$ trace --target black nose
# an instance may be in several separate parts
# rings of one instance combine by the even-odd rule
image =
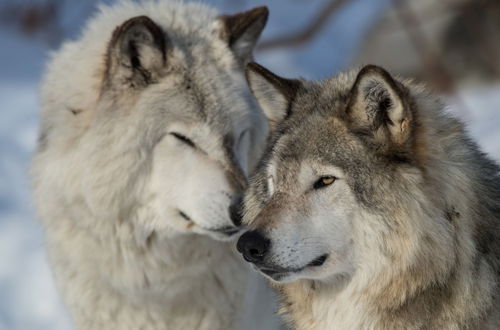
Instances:
[[[242,254],[246,261],[250,262],[255,263],[261,262],[264,258],[269,249],[270,245],[270,240],[265,237],[258,231],[249,231],[240,237],[237,243],[237,250]]]
[[[230,218],[234,225],[237,226],[241,226],[242,222],[243,201],[243,195],[239,195],[233,202],[230,206],[229,208],[229,212]]]

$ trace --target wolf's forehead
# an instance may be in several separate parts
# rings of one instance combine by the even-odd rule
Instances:
[[[219,59],[211,59],[197,64],[193,64],[185,73],[188,80],[198,87],[198,91],[202,93],[207,102],[212,102],[211,106],[216,109],[219,108],[227,108],[225,111],[235,112],[247,110],[242,105],[246,105],[251,98],[251,94],[244,77],[244,73],[241,68],[233,66],[227,66],[219,62]]]
[[[294,142],[294,136],[291,134],[285,134],[278,138],[269,152],[266,163],[265,172],[266,181],[265,182],[269,195],[272,195],[278,184],[281,185],[291,177],[298,173],[302,157],[304,156],[301,152],[302,147]]]
[[[336,166],[342,168],[348,167],[350,162],[360,158],[365,153],[365,149],[358,139],[348,130],[344,122],[333,114],[329,115],[325,115],[325,113],[312,113],[290,125],[276,140],[270,152],[268,164],[272,164],[276,168],[273,172],[277,175],[285,176],[297,174],[302,163],[308,163],[312,161],[319,164]]]

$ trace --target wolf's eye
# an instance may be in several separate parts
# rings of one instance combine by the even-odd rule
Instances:
[[[332,184],[336,181],[337,178],[333,176],[325,176],[323,177],[322,177],[314,183],[313,187],[314,189],[318,189],[323,188]]]
[[[188,145],[189,146],[194,148],[195,146],[194,142],[185,136],[181,134],[174,132],[170,133],[170,134],[182,142]]]

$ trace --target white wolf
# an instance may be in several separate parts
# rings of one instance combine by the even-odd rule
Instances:
[[[267,328],[265,316],[251,319],[252,297],[257,291],[247,266],[234,256],[232,245],[224,242],[239,232],[238,197],[246,185],[246,175],[254,166],[267,136],[267,123],[247,86],[243,72],[267,19],[268,11],[263,7],[235,15],[219,15],[205,5],[172,1],[150,1],[138,3],[123,1],[111,7],[103,6],[78,41],[66,43],[53,57],[42,85],[41,135],[32,166],[36,203],[45,229],[47,249],[58,286],[78,329],[240,329],[246,321],[255,322],[252,327]]]
[[[500,168],[483,154],[465,132],[462,123],[443,112],[441,103],[420,86],[408,80],[396,78],[380,67],[369,66],[319,82],[283,79],[256,64],[250,64],[248,74],[250,87],[272,121],[274,132],[267,152],[249,187],[245,202],[245,221],[253,228],[238,239],[238,250],[263,273],[273,280],[283,300],[283,310],[295,328],[303,330],[358,329],[500,329]]]

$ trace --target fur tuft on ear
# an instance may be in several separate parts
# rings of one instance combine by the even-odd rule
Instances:
[[[246,63],[252,59],[252,53],[263,29],[266,25],[269,13],[267,7],[263,6],[248,11],[232,15],[223,15],[220,18],[223,23],[223,27],[222,38],[227,41],[228,45],[233,51],[237,58],[244,63]]]
[[[350,92],[350,100],[346,112],[347,117],[352,127],[359,131],[363,131],[372,135],[381,142],[391,142],[392,144],[401,145],[407,142],[410,136],[410,124],[413,118],[407,101],[407,97],[403,86],[392,78],[390,74],[382,68],[374,65],[368,65],[361,69]]]
[[[137,16],[126,21],[120,26],[115,29],[108,47],[107,60],[107,65],[105,79],[105,87],[122,87],[141,88],[155,82],[159,75],[166,65],[167,49],[169,45],[169,40],[165,32],[154,22],[148,16]]]
[[[289,116],[291,111],[291,105],[297,93],[301,86],[301,82],[297,80],[283,78],[276,75],[270,71],[256,63],[253,62],[248,64],[246,72],[246,77],[251,90],[269,121],[271,129],[275,128],[277,124]]]

